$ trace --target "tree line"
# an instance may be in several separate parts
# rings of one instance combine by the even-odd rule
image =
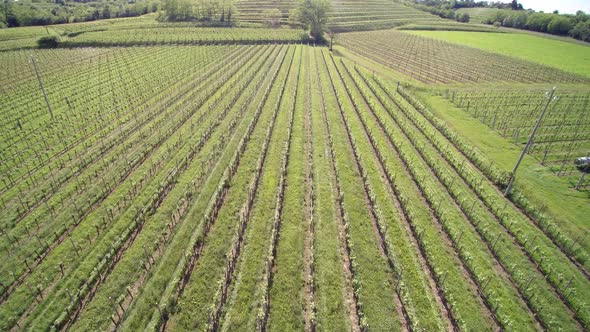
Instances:
[[[27,26],[45,25],[92,21],[103,19],[140,16],[148,13],[157,11],[160,3],[159,0],[118,0],[112,1],[103,0],[91,1],[45,0],[41,1],[37,0],[0,0],[0,28],[10,27]]]
[[[455,10],[465,8],[492,8],[499,9],[483,21],[482,23],[519,29],[529,30],[557,35],[568,36],[584,41],[590,41],[590,15],[582,11],[578,11],[575,15],[567,14],[559,14],[558,10],[552,13],[536,12],[533,10],[525,10],[522,4],[516,0],[506,3],[495,1],[451,0],[399,0],[403,3],[444,18],[456,20],[462,22],[468,22],[470,18],[467,13],[460,13]]]
[[[162,10],[159,15],[158,19],[162,21],[196,21],[209,22],[213,24],[217,23],[230,25],[236,22],[235,17],[237,10],[232,0],[163,0],[162,6]]]
[[[582,11],[578,11],[575,15],[563,15],[556,12],[552,13],[548,13],[519,10],[517,11],[498,11],[483,21],[483,23],[513,28],[547,33],[556,35],[569,36],[584,41],[590,42],[590,15]]]
[[[490,2],[484,1],[476,2],[472,0],[460,0],[458,1],[454,0],[450,1],[436,0],[404,0],[403,3],[418,9],[446,19],[457,20],[455,21],[466,23],[470,21],[470,15],[466,13],[462,13],[456,12],[456,9],[474,7],[478,5],[485,6],[498,6],[498,7],[506,5],[506,4],[499,2]]]

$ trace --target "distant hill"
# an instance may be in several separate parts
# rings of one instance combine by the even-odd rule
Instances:
[[[438,17],[401,4],[385,0],[370,0],[361,2],[350,0],[332,0],[332,11],[329,26],[334,30],[338,31],[361,30],[369,30],[395,27],[411,23],[416,24],[424,24],[434,22],[440,22],[445,21]],[[298,1],[257,0],[241,0],[236,3],[239,12],[238,17],[242,22],[251,22],[264,23],[266,20],[265,11],[273,9],[280,9],[282,16],[279,22],[288,23],[289,10],[294,9]]]

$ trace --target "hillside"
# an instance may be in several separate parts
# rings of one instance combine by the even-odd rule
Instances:
[[[366,30],[388,28],[404,25],[410,23],[421,24],[419,23],[445,22],[438,17],[415,9],[396,2],[381,0],[372,0],[361,2],[349,0],[331,0],[332,11],[329,15],[329,26],[332,31]],[[249,22],[264,23],[264,10],[276,8],[281,10],[283,23],[288,22],[289,10],[294,8],[297,2],[290,0],[275,1],[273,0],[240,0],[235,4],[239,11],[238,18],[244,22]]]

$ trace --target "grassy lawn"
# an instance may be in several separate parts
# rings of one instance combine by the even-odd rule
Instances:
[[[588,219],[590,213],[589,192],[577,192],[572,188],[575,183],[571,183],[569,179],[556,177],[549,169],[542,166],[528,154],[524,159],[517,173],[516,182],[516,187],[526,193],[527,197],[539,204],[544,204],[560,226],[568,232],[570,236],[574,236],[580,232],[590,230],[590,223]],[[522,149],[513,145],[496,133],[480,122],[472,118],[465,112],[453,106],[442,97],[428,95],[427,93],[420,93],[420,97],[427,107],[446,122],[466,139],[475,145],[501,168],[511,172]],[[588,243],[583,244],[588,250]]]
[[[525,34],[490,33],[454,31],[412,31],[411,33],[426,37],[438,39],[485,50],[539,63],[590,78],[590,47],[572,43]]]

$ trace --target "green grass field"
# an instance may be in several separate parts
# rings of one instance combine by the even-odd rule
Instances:
[[[590,77],[590,47],[581,45],[524,34],[503,34],[473,32],[445,31],[412,31],[410,33],[426,37],[447,41],[488,51],[515,57],[535,62],[587,77]]]

